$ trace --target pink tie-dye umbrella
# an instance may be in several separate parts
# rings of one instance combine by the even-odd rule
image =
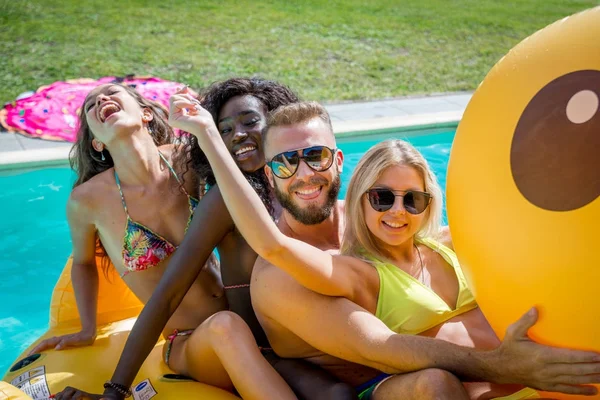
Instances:
[[[87,94],[98,85],[113,82],[119,82],[135,87],[141,95],[148,99],[156,101],[168,107],[168,99],[182,84],[168,81],[153,77],[139,77],[129,76],[125,78],[105,77],[97,80],[87,79],[81,79],[58,82],[39,88],[35,94],[15,101],[5,106],[0,112],[0,122],[8,131],[20,133],[28,136],[50,140],[74,142],[79,122],[78,113]]]

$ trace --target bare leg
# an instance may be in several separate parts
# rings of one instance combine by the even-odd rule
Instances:
[[[427,369],[421,371],[400,375],[396,375],[383,382],[373,391],[372,400],[395,400],[399,399],[408,400],[412,399],[419,400],[426,400],[451,399],[455,400],[470,399],[460,381],[453,375],[447,371],[436,369]]]
[[[357,394],[351,386],[340,381],[325,370],[320,367],[303,360],[297,359],[282,359],[273,353],[265,356],[278,373],[282,376],[294,391],[300,400],[357,400]]]
[[[227,311],[223,311],[213,315],[201,324],[188,339],[182,343],[181,348],[176,357],[172,357],[170,363],[173,368],[201,382],[232,391],[233,386],[244,400],[263,400],[269,398],[296,400],[295,395],[283,379],[275,371],[259,351],[254,338],[246,323],[237,314]]]

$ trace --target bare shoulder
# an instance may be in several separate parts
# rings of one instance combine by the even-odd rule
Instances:
[[[276,279],[278,274],[277,271],[284,272],[263,258],[258,256],[255,262],[254,267],[252,273],[252,285],[262,285],[268,284],[274,279]]]
[[[442,244],[453,250],[454,250],[452,240],[451,233],[449,227],[450,226],[445,226],[440,229],[439,240]]]
[[[71,192],[67,204],[67,210],[71,212],[91,212],[103,203],[103,194],[108,192],[108,190],[116,188],[114,177],[112,168],[103,172],[102,172],[76,187]]]
[[[268,310],[272,302],[282,298],[287,293],[301,287],[299,283],[296,282],[294,278],[281,269],[259,256],[256,261],[252,272],[251,285],[251,294],[253,305],[263,311]]]

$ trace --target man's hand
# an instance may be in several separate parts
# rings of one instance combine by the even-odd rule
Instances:
[[[493,364],[489,366],[493,372],[493,381],[500,383],[519,383],[532,388],[547,391],[560,392],[569,394],[592,395],[597,394],[597,389],[591,386],[583,386],[587,384],[600,383],[600,354],[593,352],[563,349],[539,344],[531,340],[526,333],[537,322],[538,316],[537,310],[533,308],[508,328],[503,343],[494,352]]]
[[[93,344],[96,338],[95,333],[88,333],[81,331],[76,333],[72,334],[49,338],[44,340],[31,350],[28,355],[38,353],[50,349],[60,350],[71,347],[89,346]]]

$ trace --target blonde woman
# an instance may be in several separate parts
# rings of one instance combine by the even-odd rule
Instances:
[[[334,255],[283,234],[271,220],[255,194],[237,171],[206,112],[187,96],[179,94],[171,99],[170,123],[196,135],[212,166],[231,214],[237,226],[260,256],[282,269],[306,287],[320,294],[346,298],[374,314],[396,333],[427,335],[465,346],[481,349],[492,349],[500,346],[500,342],[476,304],[457,262],[448,233],[440,229],[441,191],[432,172],[421,154],[402,140],[383,142],[367,152],[357,167],[348,189],[346,209],[346,229],[343,242],[343,255]],[[266,140],[267,174],[285,209],[297,208],[299,220],[304,219],[306,225],[321,223],[320,211],[334,206],[330,198],[344,158],[333,146],[335,142],[326,111],[315,102],[283,106],[270,116],[268,138],[276,127],[285,126],[290,136],[285,141],[279,136]],[[512,385],[480,384],[467,385],[469,397],[481,399],[505,396],[508,400],[537,397],[535,391]],[[403,380],[402,376],[381,376],[366,386],[360,394],[361,398],[385,399],[391,397],[397,379]],[[589,388],[557,387],[561,391],[585,391]],[[589,383],[597,379],[591,376],[575,383]],[[461,389],[456,389],[452,398],[462,398]],[[432,237],[439,234],[440,242]],[[306,132],[318,132],[311,136]],[[279,151],[287,146],[289,150]]]

